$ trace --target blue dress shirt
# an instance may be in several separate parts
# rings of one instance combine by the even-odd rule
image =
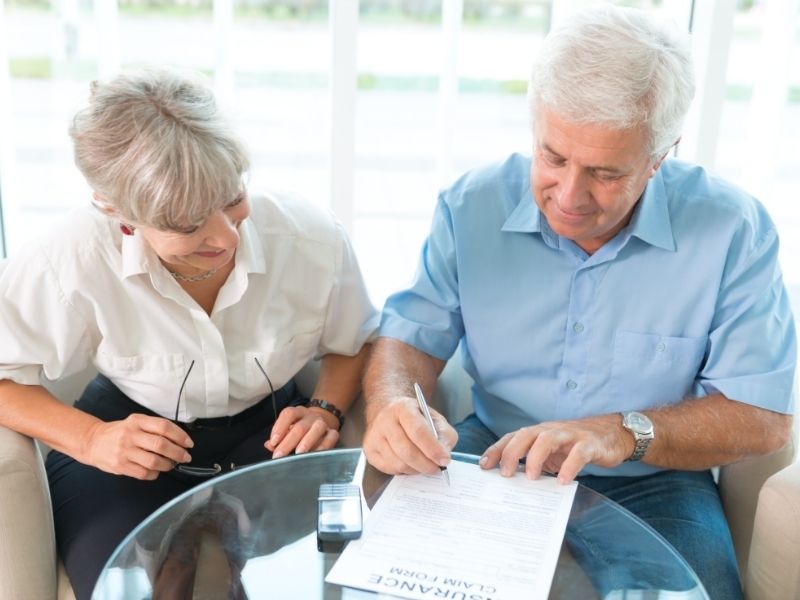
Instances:
[[[783,413],[792,413],[796,344],[794,323],[778,263],[778,235],[763,206],[739,189],[696,166],[668,158],[650,181],[627,226],[591,256],[574,243],[554,233],[534,202],[530,185],[530,158],[514,154],[504,162],[467,173],[440,196],[412,287],[387,299],[379,335],[396,338],[442,360],[448,359],[461,341],[464,366],[475,382],[471,392],[476,414],[497,436],[538,422],[569,419],[674,404],[688,397],[720,392],[728,398]],[[582,474],[644,474],[658,469],[639,463],[626,463],[613,470],[590,466]]]

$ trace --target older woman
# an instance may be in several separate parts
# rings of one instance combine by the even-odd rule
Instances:
[[[330,214],[287,195],[250,196],[242,178],[248,167],[247,154],[222,118],[210,92],[195,80],[164,71],[141,71],[93,86],[88,106],[77,114],[71,127],[76,163],[94,192],[93,206],[69,215],[48,239],[31,244],[11,260],[0,281],[0,424],[39,439],[53,447],[46,464],[52,494],[58,547],[78,598],[88,598],[101,568],[120,540],[157,507],[196,484],[245,464],[335,446],[344,415],[357,393],[366,347],[377,323],[346,233]],[[39,385],[42,374],[53,380],[78,372],[92,362],[99,372],[73,408],[62,404]],[[292,377],[313,356],[322,356],[318,383],[311,401],[299,396]]]

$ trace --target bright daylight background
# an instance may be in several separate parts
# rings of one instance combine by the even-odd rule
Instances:
[[[0,166],[5,254],[10,255],[69,208],[85,205],[91,195],[73,165],[67,130],[70,117],[87,96],[89,81],[131,65],[155,63],[198,69],[208,74],[253,154],[252,187],[292,189],[318,204],[332,207],[350,231],[374,302],[380,307],[388,294],[410,281],[439,189],[469,168],[502,158],[514,151],[528,152],[531,143],[524,95],[529,66],[549,26],[586,2],[572,0],[43,0],[0,0]],[[800,59],[798,0],[631,0],[626,3],[663,13],[694,32],[700,91],[679,155],[697,160],[750,190],[768,206],[783,236],[783,268],[796,307],[800,306],[800,149]]]

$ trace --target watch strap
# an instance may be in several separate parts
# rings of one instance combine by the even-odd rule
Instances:
[[[653,438],[641,435],[634,432],[635,444],[635,448],[632,454],[625,461],[640,461],[644,456]]]
[[[322,399],[312,398],[308,403],[308,407],[313,407],[322,409],[332,414],[338,419],[339,423],[338,431],[340,431],[345,421],[345,417],[342,411],[332,404],[327,401]]]
[[[637,416],[644,417],[650,424],[649,431],[638,431],[628,424],[628,416],[635,414],[635,411],[630,413],[624,412],[620,413],[622,420],[623,427],[633,435],[635,444],[633,452],[624,462],[631,462],[640,461],[644,456],[654,438],[654,434],[652,424],[646,416],[640,414]]]

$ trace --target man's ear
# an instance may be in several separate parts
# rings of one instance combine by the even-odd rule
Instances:
[[[651,167],[651,171],[649,177],[652,177],[658,170],[663,161],[666,157],[669,152],[669,150],[663,153],[661,157],[656,160]]]
[[[655,162],[651,167],[651,171],[649,175],[649,177],[653,177],[656,173],[660,167],[661,164],[666,155],[664,155]]]
[[[679,137],[673,144],[670,148],[666,150],[658,160],[652,165],[651,170],[649,177],[652,177],[657,171],[660,167],[661,164],[668,154],[671,149],[678,145],[682,137]]]

